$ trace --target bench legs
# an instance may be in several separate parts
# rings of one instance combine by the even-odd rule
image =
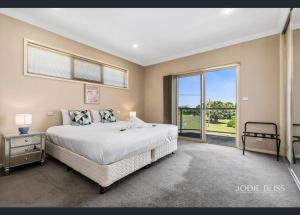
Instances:
[[[276,139],[276,143],[277,155],[276,156],[278,162],[279,160],[280,146],[281,140],[280,139]]]
[[[276,141],[276,160],[279,161],[279,156],[280,158],[279,154],[280,152],[280,148],[281,140],[280,139],[275,139]],[[243,147],[243,156],[245,153],[245,144],[246,136],[243,135],[241,138],[242,139]],[[294,162],[295,164],[295,159]],[[294,154],[294,151],[293,152]]]
[[[293,163],[296,164],[296,159],[294,149],[294,143],[297,141],[293,141],[292,143],[292,147],[293,159]]]

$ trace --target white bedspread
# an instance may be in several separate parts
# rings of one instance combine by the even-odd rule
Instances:
[[[178,130],[177,126],[162,124],[158,124],[154,127],[150,125],[149,127],[127,129],[124,131],[120,131],[120,129],[130,127],[128,121],[119,121],[114,123],[94,123],[90,125],[82,126],[77,126],[65,125],[50,127],[47,131],[47,136],[53,143],[63,147],[103,165],[112,163],[150,150],[167,142],[177,138]]]

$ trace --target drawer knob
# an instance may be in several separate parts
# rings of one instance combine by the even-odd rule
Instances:
[[[25,139],[25,142],[28,142],[28,139]]]
[[[26,162],[28,159],[28,157],[25,157]]]

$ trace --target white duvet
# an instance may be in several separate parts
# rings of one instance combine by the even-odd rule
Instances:
[[[177,126],[173,125],[159,124],[154,124],[157,126],[152,126],[152,124],[147,124],[148,126],[141,128],[131,128],[129,121],[119,121],[114,123],[94,123],[90,125],[80,126],[65,125],[50,127],[47,131],[47,136],[53,143],[63,147],[103,165],[112,163],[138,154],[143,153],[177,138],[178,130]],[[124,131],[119,131],[124,128],[128,128]]]

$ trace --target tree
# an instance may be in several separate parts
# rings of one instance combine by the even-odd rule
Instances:
[[[231,102],[226,102],[209,100],[206,105],[207,110],[208,109],[206,113],[207,115],[207,117],[210,123],[218,123],[218,120],[221,119],[233,119],[231,118],[235,116],[235,110],[231,110],[231,108],[235,108],[235,104],[234,104]],[[198,105],[194,108],[190,108],[189,106],[185,105],[186,106],[181,106],[178,108],[182,108],[182,114],[184,115],[188,115],[199,116],[200,114],[200,105]]]
[[[235,107],[233,103],[229,102],[223,103],[225,102],[219,101],[213,101],[209,100],[207,104],[208,111],[207,114],[208,114],[207,117],[208,118],[210,123],[218,123],[218,120],[221,119],[230,119],[235,115],[235,111],[233,110],[226,110],[226,108],[233,108]]]
[[[224,117],[223,116],[222,110],[218,110],[218,108],[223,108],[224,106],[223,102],[219,101],[208,101],[207,106],[206,106],[208,110],[208,116],[207,116],[209,120],[210,123],[218,123],[218,120]]]
[[[234,115],[227,123],[227,127],[230,127],[235,128],[236,126],[236,120]]]

